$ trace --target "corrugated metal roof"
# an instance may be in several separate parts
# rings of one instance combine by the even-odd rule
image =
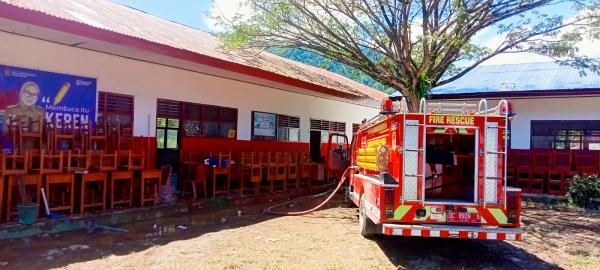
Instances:
[[[492,93],[535,91],[561,91],[570,90],[575,93],[580,90],[595,89],[600,88],[600,75],[591,71],[587,71],[585,76],[580,75],[579,70],[569,67],[560,65],[554,62],[537,62],[539,63],[516,64],[481,66],[475,68],[457,80],[435,88],[431,92],[432,95],[465,94]]]
[[[220,40],[211,34],[148,14],[141,11],[105,0],[0,0],[0,1],[17,7],[40,12],[45,14],[63,19],[81,23],[89,26],[156,43],[210,57],[259,69],[300,80],[359,97],[367,97],[378,100],[384,98],[385,94],[379,91],[332,72],[284,58],[265,52],[252,56],[237,54],[227,53],[219,49]]]

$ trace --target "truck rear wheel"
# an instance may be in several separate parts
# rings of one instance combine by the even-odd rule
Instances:
[[[378,226],[367,216],[364,202],[365,200],[363,196],[361,196],[359,210],[359,226],[361,235],[366,238],[371,238],[375,234],[379,232],[378,230],[377,230],[379,226]]]

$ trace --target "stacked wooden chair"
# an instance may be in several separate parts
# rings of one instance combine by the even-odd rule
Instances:
[[[0,222],[5,216],[6,220],[10,220],[14,212],[17,202],[12,199],[12,195],[13,187],[15,187],[19,178],[24,178],[26,174],[28,166],[27,163],[28,160],[26,152],[25,154],[10,153],[0,152]],[[4,204],[3,206],[5,190],[7,195],[7,204],[6,211],[4,211]],[[7,179],[7,186],[3,185]],[[36,185],[40,184],[39,179]],[[36,191],[40,189],[36,189]]]
[[[231,151],[223,153],[224,152],[218,152],[218,155],[214,156],[212,152],[210,152],[210,157],[216,157],[217,164],[212,166],[211,174],[212,178],[213,198],[220,194],[229,194],[231,182],[231,162],[232,158]],[[219,186],[218,181],[219,176],[223,176],[221,177],[224,178],[224,184]]]
[[[260,191],[260,184],[262,180],[262,166],[261,161],[262,157],[262,153],[250,152],[243,152],[241,156],[241,163],[240,196],[244,196],[244,193],[246,184],[254,185],[254,194],[258,194]]]

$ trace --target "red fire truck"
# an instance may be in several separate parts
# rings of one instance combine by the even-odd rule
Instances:
[[[359,208],[359,221],[361,232],[366,237],[376,234],[429,237],[511,240],[521,240],[520,216],[521,194],[520,189],[508,187],[506,173],[508,139],[509,103],[502,99],[497,106],[489,108],[485,99],[476,104],[456,103],[431,103],[421,99],[419,113],[409,113],[404,99],[396,101],[387,100],[382,103],[382,112],[374,118],[364,123],[353,137],[349,178],[348,196]]]

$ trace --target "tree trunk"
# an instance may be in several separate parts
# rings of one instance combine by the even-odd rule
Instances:
[[[411,94],[405,95],[406,103],[407,101],[408,110],[409,112],[414,113],[418,112],[420,103],[420,101],[417,96],[412,93]]]

